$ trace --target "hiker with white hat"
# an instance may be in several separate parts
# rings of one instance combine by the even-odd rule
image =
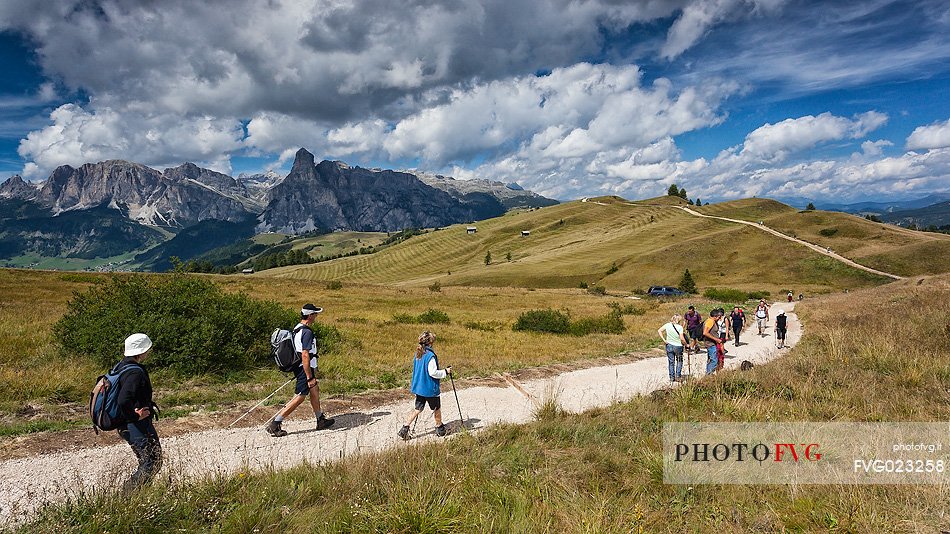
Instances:
[[[316,421],[316,430],[326,429],[333,425],[334,419],[326,417],[321,408],[319,394],[319,382],[316,376],[318,365],[318,353],[317,340],[311,327],[323,309],[312,304],[306,304],[300,309],[301,319],[294,329],[293,336],[294,349],[300,357],[300,363],[293,369],[296,379],[295,394],[270,422],[266,428],[267,432],[275,437],[282,437],[288,434],[281,427],[283,420],[291,414],[308,396]]]
[[[118,434],[129,444],[138,460],[138,468],[123,485],[123,490],[127,491],[135,488],[147,482],[160,470],[162,462],[162,451],[158,436],[153,423],[156,407],[153,401],[153,391],[148,372],[142,363],[151,355],[153,343],[150,338],[142,333],[135,333],[126,338],[124,344],[124,357],[111,371],[119,374],[118,383],[117,404],[119,412],[125,422],[116,427]]]

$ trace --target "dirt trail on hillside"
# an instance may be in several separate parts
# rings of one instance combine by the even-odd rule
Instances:
[[[272,438],[259,427],[208,430],[162,438],[165,461],[161,474],[178,480],[256,470],[270,467],[285,468],[307,461],[316,465],[356,454],[381,451],[405,445],[395,434],[412,408],[408,394],[405,400],[349,413],[333,414],[337,422],[331,430],[314,431],[312,418],[305,419],[306,407],[299,409],[283,427],[291,433],[283,438]],[[521,381],[507,377],[508,388],[478,386],[459,390],[458,395],[465,427],[475,431],[500,423],[523,423],[531,421],[537,404],[553,398],[565,410],[576,413],[609,405],[670,386],[666,356],[659,356],[623,364],[594,367],[566,372],[555,376]],[[116,488],[134,468],[133,455],[127,444],[82,449],[11,460],[0,463],[0,524],[21,523],[44,503],[59,502],[91,490]],[[785,349],[775,349],[772,320],[764,336],[756,335],[754,323],[741,334],[742,346],[727,345],[726,369],[737,368],[744,359],[760,365],[782,355]],[[460,431],[459,410],[448,381],[443,381],[443,417],[451,433]],[[412,442],[442,440],[435,436],[431,412],[427,411],[420,418]],[[802,327],[795,313],[788,313],[788,344],[797,345],[802,333]],[[698,378],[704,375],[705,354],[692,355],[690,375]],[[778,303],[773,309],[793,310],[794,303]],[[156,426],[161,436],[162,430],[160,421]]]
[[[673,206],[695,216],[722,220],[740,224],[748,225],[779,237],[805,246],[819,253],[835,259],[853,267],[875,274],[891,278],[895,280],[900,280],[904,278],[900,276],[878,270],[862,265],[820,246],[808,242],[785,234],[761,224],[742,220],[703,214],[683,206]]]

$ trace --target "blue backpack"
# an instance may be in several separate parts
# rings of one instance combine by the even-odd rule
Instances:
[[[93,427],[98,435],[99,430],[107,431],[116,429],[121,425],[128,422],[119,410],[118,401],[119,388],[118,384],[120,376],[133,369],[144,370],[137,364],[128,364],[117,371],[115,366],[108,374],[99,376],[91,394],[89,409]]]

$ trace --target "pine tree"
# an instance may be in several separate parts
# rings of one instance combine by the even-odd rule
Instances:
[[[697,291],[695,283],[688,269],[686,269],[679,284],[679,289],[687,293],[691,294],[695,294]]]
[[[678,196],[683,199],[687,199],[687,192],[685,188],[680,188]]]
[[[679,196],[679,189],[677,185],[675,184],[671,184],[667,191],[668,196]]]
[[[700,199],[700,198],[697,197],[695,204],[698,207],[703,205]]]
[[[817,210],[813,203],[809,202],[807,206],[806,205],[806,210],[811,211]]]

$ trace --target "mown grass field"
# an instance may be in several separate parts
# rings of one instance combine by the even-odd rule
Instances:
[[[788,289],[808,294],[871,286],[887,280],[837,263],[800,245],[737,224],[695,217],[669,206],[679,200],[665,197],[634,203],[615,197],[602,197],[585,202],[577,201],[527,212],[515,212],[477,223],[477,234],[466,234],[466,225],[455,225],[413,238],[404,243],[372,255],[347,258],[314,265],[287,267],[268,271],[266,275],[319,281],[338,280],[349,282],[420,286],[438,282],[443,285],[575,288],[582,282],[628,292],[654,285],[676,285],[687,267],[700,287],[731,287],[778,292]],[[492,262],[486,266],[485,257],[490,251]],[[523,230],[531,232],[526,238],[520,234]]]
[[[443,443],[405,447],[389,453],[348,459],[338,463],[186,483],[172,475],[127,497],[113,494],[88,496],[45,510],[21,532],[229,531],[250,532],[737,532],[936,532],[950,528],[947,486],[733,485],[672,486],[662,484],[661,431],[664,421],[947,421],[950,417],[950,358],[946,358],[950,329],[943,324],[950,313],[950,275],[913,280],[806,301],[797,308],[807,335],[785,357],[747,372],[728,371],[686,386],[580,415],[566,415],[550,409],[543,411],[536,422],[519,426],[499,426],[475,435],[462,435]]]
[[[862,265],[904,276],[947,272],[947,260],[950,256],[950,235],[909,230],[890,224],[872,222],[863,218],[843,213],[817,210],[801,211],[767,199],[744,199],[695,208],[701,213],[757,222],[762,220],[767,226],[792,236],[828,248]]]

